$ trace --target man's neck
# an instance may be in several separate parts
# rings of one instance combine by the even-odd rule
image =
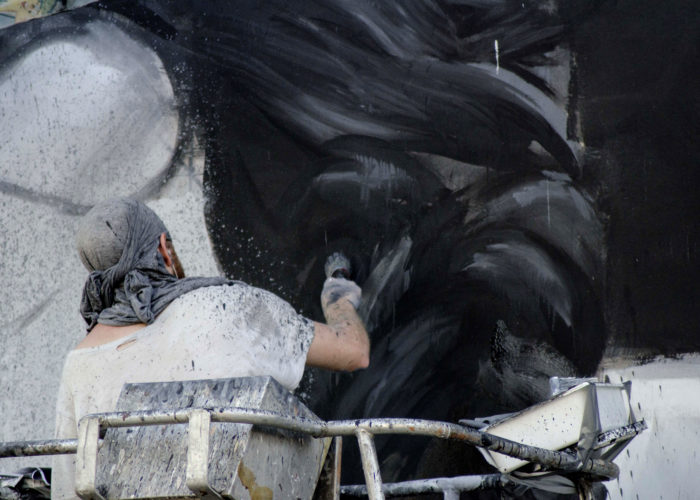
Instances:
[[[142,323],[123,326],[113,326],[101,324],[98,323],[92,330],[74,349],[82,349],[106,344],[127,336],[145,327],[146,325]]]

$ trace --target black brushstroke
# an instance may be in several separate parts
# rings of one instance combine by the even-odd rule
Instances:
[[[67,215],[83,215],[89,211],[91,207],[86,205],[78,204],[70,200],[57,196],[37,192],[31,189],[26,188],[13,183],[0,180],[0,192],[16,198],[45,205],[53,208]]]

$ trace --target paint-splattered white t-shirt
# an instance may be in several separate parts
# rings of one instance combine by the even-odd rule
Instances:
[[[289,304],[272,293],[244,284],[201,288],[183,295],[171,303],[153,323],[128,336],[103,345],[70,351],[65,362],[57,403],[56,438],[76,438],[78,419],[87,414],[114,410],[123,385],[127,383],[170,381],[269,375],[291,390],[296,388],[303,374],[307,353],[314,334],[313,322],[298,314]],[[73,488],[73,455],[63,455],[54,460],[52,498],[76,498]]]

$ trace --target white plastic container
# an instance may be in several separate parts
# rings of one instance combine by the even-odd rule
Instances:
[[[524,444],[552,450],[560,450],[579,442],[583,435],[592,433],[596,436],[602,432],[630,424],[633,418],[629,402],[629,393],[623,384],[607,384],[586,382],[548,400],[510,416],[481,430],[491,434]],[[527,461],[479,448],[488,462],[503,473],[511,472],[525,465]]]

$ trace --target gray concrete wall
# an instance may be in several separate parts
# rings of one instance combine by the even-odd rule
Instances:
[[[2,308],[0,363],[0,416],[0,442],[53,437],[54,406],[64,357],[69,350],[82,339],[85,333],[84,323],[78,312],[80,296],[86,272],[79,260],[74,248],[74,227],[79,216],[65,214],[38,201],[19,199],[6,193],[0,193],[0,232],[4,235],[0,281],[0,301]],[[214,275],[218,273],[204,225],[201,171],[189,172],[180,164],[175,174],[156,195],[145,200],[164,220],[172,234],[180,257],[188,275]],[[22,466],[48,464],[48,459],[28,458],[4,460],[0,470],[10,471]]]
[[[110,58],[108,25],[104,32],[93,32],[82,44],[59,44],[38,48],[15,67],[4,67],[0,87],[0,137],[4,137],[0,150],[0,404],[0,441],[52,438],[55,400],[65,354],[85,336],[84,324],[77,310],[86,273],[74,249],[74,227],[81,214],[101,198],[129,195],[141,198],[160,215],[172,233],[179,255],[189,276],[218,274],[203,218],[204,197],[202,190],[203,158],[182,128],[173,102],[173,91],[156,58],[147,50],[133,47],[136,63]],[[0,470],[13,470],[22,464],[48,464],[48,459],[29,458],[3,461]],[[173,163],[175,150],[180,144],[187,150]],[[29,88],[16,82],[43,82]],[[119,43],[128,45],[131,41],[121,37]]]

